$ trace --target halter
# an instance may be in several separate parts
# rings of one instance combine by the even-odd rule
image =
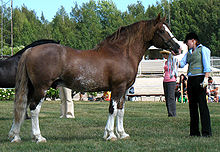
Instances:
[[[176,37],[171,37],[171,38],[167,40],[166,41],[162,35],[161,37],[160,31],[155,32],[158,34],[160,38],[164,41],[165,45],[169,47],[170,48],[171,48],[169,44],[171,41],[172,40]]]
[[[156,31],[156,32],[161,38],[161,40],[162,38],[166,46],[169,46],[167,47],[171,48],[169,45],[169,44],[171,41],[172,40],[176,42],[177,44],[178,41],[173,35],[165,24],[163,24],[163,28],[164,27],[166,32],[168,32],[168,34],[169,34],[171,38],[170,38],[167,40],[165,40],[163,36],[161,36],[160,30]]]

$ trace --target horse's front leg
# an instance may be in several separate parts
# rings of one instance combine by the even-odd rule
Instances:
[[[117,138],[115,134],[114,133],[114,125],[115,117],[117,114],[117,103],[114,99],[110,101],[109,110],[109,114],[107,122],[105,129],[103,138],[107,140],[117,140]]]
[[[41,107],[42,104],[44,100],[42,99],[35,109],[33,110],[31,110],[31,114],[32,128],[32,137],[33,141],[36,141],[38,143],[42,142],[46,142],[46,138],[42,137],[40,130],[39,123],[39,115]]]
[[[122,106],[119,106],[117,111],[116,126],[116,131],[118,138],[122,139],[126,139],[129,138],[129,134],[127,134],[124,130],[123,122],[124,114],[124,102],[123,104],[121,103]]]

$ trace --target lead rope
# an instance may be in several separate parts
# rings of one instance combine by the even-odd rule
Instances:
[[[178,70],[179,64],[178,59],[173,57],[170,52],[167,63],[168,67],[168,72],[170,75],[170,79],[174,78],[173,77],[173,76],[177,77],[178,75]]]

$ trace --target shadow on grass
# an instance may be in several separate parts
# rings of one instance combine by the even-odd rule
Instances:
[[[67,136],[69,137],[63,136],[55,136],[57,137],[53,136],[50,136],[46,137],[48,141],[61,141],[70,142],[74,140],[84,141],[87,140],[98,140],[100,139],[96,137],[98,136],[90,136],[86,135],[80,136],[72,135],[74,136]]]
[[[0,117],[0,120],[12,120],[14,119],[10,117],[10,118],[5,117],[3,118]]]
[[[67,136],[69,137],[63,136],[43,136],[48,140],[46,141],[53,142],[61,142],[59,141],[65,142],[63,141],[68,142],[70,142],[74,140],[84,141],[89,140],[93,140],[93,141],[97,140],[97,141],[101,139],[97,138],[97,136],[89,136],[85,135],[81,136],[77,136],[73,135],[74,136]],[[22,138],[21,136],[21,143],[24,142],[31,142],[29,141],[33,142],[32,141],[31,135],[30,137],[26,137]],[[2,144],[5,143],[10,143],[10,139],[9,141],[8,137],[5,138],[1,140],[0,141]]]

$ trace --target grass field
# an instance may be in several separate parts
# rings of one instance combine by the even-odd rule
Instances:
[[[220,151],[220,103],[209,103],[209,108],[211,116],[212,128],[213,135],[211,138],[197,137],[189,137],[189,115],[188,104],[183,104],[177,103],[177,117],[174,118],[170,117],[168,119],[165,103],[157,102],[126,102],[124,124],[125,129],[131,138],[126,140],[106,141],[102,138],[108,114],[108,102],[75,102],[75,119],[59,119],[60,108],[59,107],[60,101],[44,101],[40,115],[40,126],[42,135],[47,138],[47,143],[42,143],[38,144],[31,142],[30,132],[31,128],[31,124],[30,120],[25,120],[21,129],[21,133],[22,143],[10,143],[7,138],[12,122],[13,112],[12,114],[13,102],[6,102],[0,101],[1,108],[0,113],[0,152],[30,152],[41,151],[45,152],[49,151],[54,152],[74,151],[87,152],[127,152],[145,152],[154,151],[169,152],[173,151],[184,152],[215,152]]]

